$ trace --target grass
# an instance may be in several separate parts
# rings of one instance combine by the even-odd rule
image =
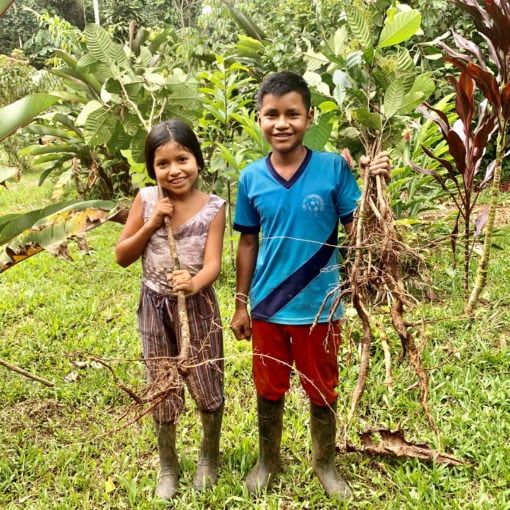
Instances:
[[[139,264],[125,270],[114,264],[113,247],[120,231],[120,225],[108,224],[89,233],[90,255],[71,249],[75,262],[65,262],[42,253],[0,274],[0,358],[56,383],[52,389],[0,366],[0,507],[5,509],[157,509],[171,506],[153,497],[159,464],[151,418],[145,417],[129,425],[124,416],[132,401],[116,386],[109,371],[91,362],[93,356],[107,359],[123,383],[140,391],[144,383],[144,368],[136,361],[141,356],[135,314],[139,289]],[[510,247],[510,227],[505,227],[497,239],[502,250],[493,251],[488,284],[474,322],[461,318],[460,276],[449,271],[449,254],[431,254],[435,298],[413,311],[413,320],[424,319],[418,337],[425,365],[430,369],[430,407],[440,431],[444,450],[465,461],[462,466],[452,467],[412,459],[369,457],[355,452],[337,456],[337,468],[350,483],[357,499],[348,507],[358,509],[510,509],[510,353],[506,342],[510,336],[510,273],[506,256]],[[226,410],[222,434],[220,480],[214,489],[201,494],[191,489],[201,428],[190,398],[177,429],[181,468],[180,489],[173,508],[203,509],[327,509],[338,508],[325,497],[311,469],[307,402],[295,379],[286,406],[282,446],[284,469],[262,498],[251,499],[243,487],[244,478],[257,458],[256,412],[250,365],[250,344],[236,341],[225,326]],[[370,427],[404,428],[407,438],[437,447],[437,440],[417,402],[418,392],[410,365],[394,361],[395,381],[392,393],[384,385],[383,355],[375,345],[368,386],[348,437],[357,444],[357,432]],[[5,213],[36,207],[49,197],[51,182],[39,189],[22,183],[0,193],[0,209]],[[346,364],[350,350],[345,344],[340,361],[341,370],[339,424],[345,417],[357,374],[356,356]],[[227,261],[216,288],[226,326],[232,313],[233,271]],[[392,350],[397,353],[399,341],[390,334]],[[80,368],[74,362],[88,362]]]

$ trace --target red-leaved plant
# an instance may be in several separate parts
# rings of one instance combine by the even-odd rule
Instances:
[[[510,3],[506,0],[453,0],[453,2],[469,14],[486,46],[482,47],[452,31],[453,39],[458,49],[454,49],[443,42],[438,42],[446,54],[445,59],[460,69],[460,78],[448,77],[456,93],[455,107],[459,119],[451,126],[445,114],[426,103],[419,109],[423,115],[437,124],[448,146],[453,162],[436,156],[432,151],[424,147],[424,151],[445,169],[444,174],[426,169],[412,163],[413,169],[433,176],[450,195],[458,211],[452,234],[452,243],[454,254],[461,220],[463,225],[464,253],[464,292],[466,313],[471,314],[485,285],[499,194],[503,158],[507,155],[510,138],[507,132],[510,115],[510,84],[508,80],[510,69]],[[469,294],[470,264],[475,234],[479,233],[484,228],[485,233],[483,249],[478,266],[475,282]],[[492,180],[489,206],[474,223],[472,217],[480,191]],[[484,159],[489,143],[496,136],[495,159],[489,162]],[[480,171],[484,166],[485,172],[482,177]]]

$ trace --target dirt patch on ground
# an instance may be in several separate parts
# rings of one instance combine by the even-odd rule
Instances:
[[[503,199],[497,209],[495,226],[500,228],[510,225],[510,192],[504,194]],[[450,204],[441,204],[435,209],[423,215],[423,219],[435,221],[448,218],[449,219],[453,219],[455,215],[456,209]],[[487,205],[480,205],[475,208],[473,218],[476,218]]]
[[[503,204],[498,208],[496,218],[496,225],[499,226],[506,226],[510,224],[510,199],[506,199],[506,204]]]

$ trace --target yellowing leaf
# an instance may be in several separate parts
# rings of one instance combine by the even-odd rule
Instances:
[[[115,483],[112,477],[109,477],[105,482],[105,491],[106,493],[110,493],[114,491],[116,488]]]

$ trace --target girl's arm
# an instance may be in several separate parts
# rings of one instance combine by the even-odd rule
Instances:
[[[123,267],[127,267],[139,258],[153,233],[162,225],[164,215],[172,216],[173,212],[173,206],[168,198],[159,201],[156,205],[153,213],[150,219],[144,224],[141,198],[140,193],[136,196],[132,205],[125,225],[122,231],[115,249],[117,263]]]
[[[226,220],[225,205],[223,205],[214,218],[209,226],[205,247],[203,268],[197,274],[191,277],[187,270],[177,270],[172,273],[170,277],[174,291],[183,291],[187,294],[197,292],[213,283],[219,276],[221,269],[223,242]]]

